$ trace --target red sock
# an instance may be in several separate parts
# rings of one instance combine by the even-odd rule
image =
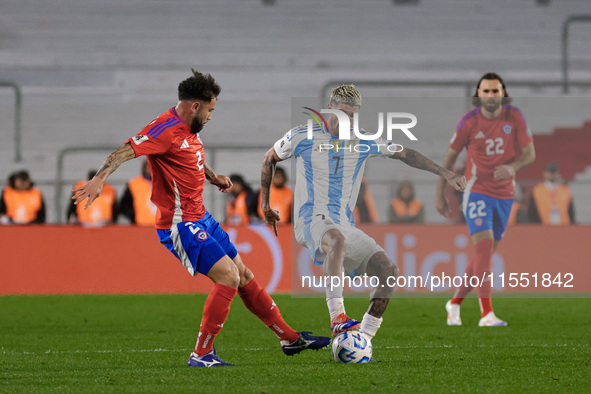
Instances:
[[[299,338],[299,334],[295,331],[284,321],[278,308],[266,290],[259,285],[256,279],[252,279],[248,284],[243,287],[238,289],[238,293],[248,310],[254,314],[278,336],[280,340],[287,340],[293,342]]]
[[[481,281],[484,276],[486,279],[480,285],[477,289],[481,311],[481,316],[483,317],[493,310],[491,303],[491,279],[486,277],[490,274],[492,261],[493,249],[494,244],[492,239],[486,239],[477,243],[475,246],[476,253],[475,258],[474,275],[479,277]]]
[[[235,296],[237,289],[232,287],[216,283],[209,295],[204,305],[203,314],[199,335],[195,350],[198,356],[203,356],[212,350],[214,339],[216,335],[220,332],[229,313],[231,303]]]
[[[451,301],[452,304],[456,304],[461,305],[463,301],[468,294],[472,290],[472,286],[468,283],[470,282],[470,277],[473,275],[475,262],[475,257],[473,257],[469,263],[466,269],[464,277],[467,278],[462,280],[462,286],[458,287]]]

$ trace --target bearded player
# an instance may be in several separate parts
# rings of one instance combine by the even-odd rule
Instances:
[[[193,75],[179,84],[177,104],[148,124],[140,133],[129,139],[118,149],[109,155],[94,177],[82,187],[73,190],[76,205],[88,197],[85,209],[98,197],[106,180],[123,162],[145,155],[149,163],[153,181],[151,201],[157,206],[156,227],[160,242],[178,258],[191,275],[204,274],[215,284],[205,303],[198,339],[194,351],[189,357],[188,365],[198,367],[229,366],[233,365],[220,359],[213,346],[215,337],[221,330],[230,310],[230,305],[236,294],[240,296],[246,307],[276,334],[286,355],[296,354],[306,349],[320,349],[330,344],[330,338],[313,336],[309,331],[295,332],[283,319],[274,301],[258,283],[250,269],[246,267],[227,234],[203,206],[203,192],[205,179],[225,193],[233,184],[227,176],[216,174],[205,162],[204,149],[199,134],[203,127],[212,117],[221,89],[212,76],[192,70]]]
[[[503,80],[495,73],[487,73],[479,80],[473,100],[475,108],[462,117],[452,138],[442,166],[447,169],[453,170],[458,154],[466,147],[467,155],[465,175],[468,182],[463,197],[462,207],[475,249],[475,254],[464,273],[469,277],[475,276],[479,278],[487,277],[491,271],[492,256],[504,234],[514,198],[515,173],[535,161],[535,150],[532,136],[522,112],[516,107],[509,104],[512,100],[507,93]],[[481,313],[480,326],[507,326],[506,322],[498,318],[493,311],[491,300],[491,283],[489,277],[477,289]],[[460,306],[472,288],[468,282],[458,288],[454,296],[446,305],[448,325],[461,325]],[[436,209],[446,217],[448,206],[444,194],[445,184],[440,180],[437,186],[436,197]]]

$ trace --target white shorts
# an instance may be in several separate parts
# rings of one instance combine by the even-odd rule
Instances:
[[[349,225],[343,225],[337,224],[327,215],[317,214],[308,225],[303,224],[305,219],[301,218],[296,221],[294,231],[297,242],[310,250],[312,257],[317,264],[322,264],[326,255],[321,247],[323,235],[329,230],[335,229],[341,232],[345,238],[347,247],[343,266],[345,275],[362,275],[366,274],[368,261],[375,253],[384,252],[384,249],[372,238],[357,228]]]

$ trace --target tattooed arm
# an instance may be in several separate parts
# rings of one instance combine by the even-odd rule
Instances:
[[[84,209],[91,205],[96,198],[99,197],[103,186],[108,176],[114,172],[121,164],[136,157],[133,149],[128,142],[110,154],[92,179],[82,186],[72,190],[74,194],[72,198],[75,204],[78,204],[88,197],[88,199],[84,207]]]
[[[206,179],[210,182],[211,182],[215,179],[216,175],[216,174],[207,163],[204,163],[204,168]]]
[[[280,218],[278,212],[270,208],[270,188],[274,175],[275,169],[277,162],[282,161],[275,151],[274,147],[271,147],[264,156],[263,160],[261,176],[261,187],[260,191],[261,195],[261,209],[264,213],[265,219],[273,228],[275,235],[277,235],[277,229],[276,225]]]
[[[448,169],[438,165],[428,158],[416,151],[405,147],[404,149],[391,155],[391,158],[398,159],[412,167],[428,171],[440,176],[456,190],[463,191],[466,186],[466,181],[463,175],[456,174]],[[439,182],[442,182],[441,178]]]
[[[438,212],[442,215],[447,217],[449,209],[447,200],[444,193],[445,189],[445,182],[440,178],[437,185],[436,192],[436,196],[435,205]],[[443,162],[442,167],[450,171],[454,168],[459,152],[449,147]]]
[[[458,179],[463,177],[454,173],[448,169],[442,167],[420,153],[414,150],[405,147],[402,151],[397,152],[390,156],[391,158],[398,159],[410,166],[416,168],[428,171],[445,178],[448,182],[453,179]],[[458,185],[456,189],[460,190],[460,183],[454,182],[451,186]],[[462,191],[463,187],[461,187]]]

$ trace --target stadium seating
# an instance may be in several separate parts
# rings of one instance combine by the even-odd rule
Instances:
[[[518,179],[539,179],[547,162],[552,161],[556,161],[560,166],[560,172],[565,181],[569,182],[575,178],[576,174],[584,172],[587,167],[591,166],[591,157],[589,154],[589,148],[591,145],[591,122],[587,122],[579,128],[556,128],[552,134],[537,136],[535,143],[537,156],[536,162],[519,173]]]

